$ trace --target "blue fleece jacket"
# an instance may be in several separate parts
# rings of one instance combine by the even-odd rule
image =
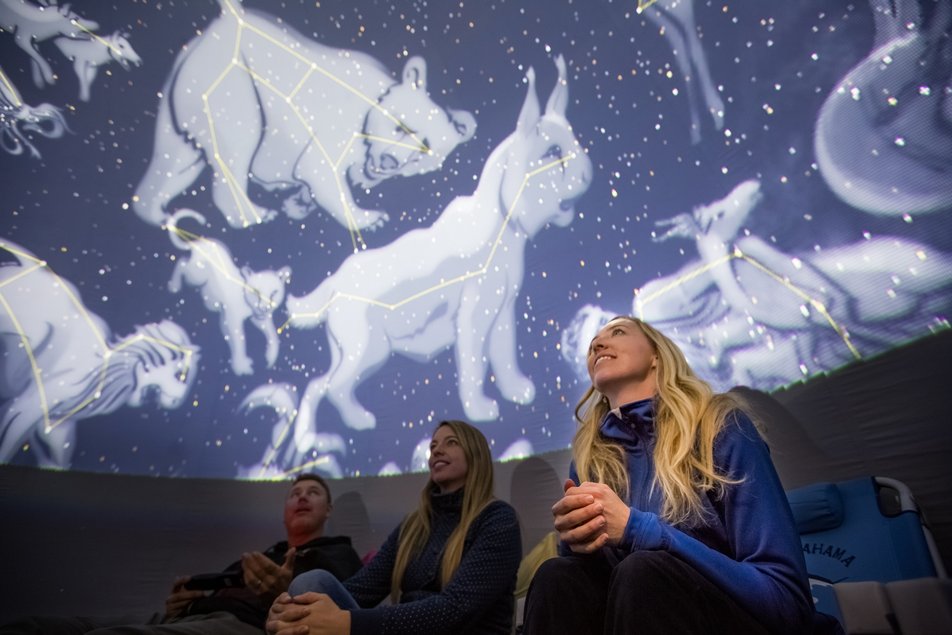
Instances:
[[[665,550],[679,557],[726,592],[773,633],[802,633],[810,631],[814,612],[801,545],[789,505],[765,443],[746,414],[735,410],[714,442],[714,463],[719,472],[744,481],[729,487],[721,498],[713,495],[701,498],[707,517],[706,523],[695,526],[674,526],[660,519],[661,497],[657,487],[653,487],[655,435],[653,400],[649,399],[622,406],[618,415],[610,411],[599,429],[603,436],[620,444],[626,452],[630,484],[630,515],[622,541],[612,556],[618,558],[637,550]],[[571,479],[579,483],[574,463],[571,467]]]
[[[409,562],[403,577],[400,604],[375,606],[390,593],[392,573],[397,551],[400,527],[395,528],[371,562],[343,584],[362,609],[351,610],[351,635],[390,635],[489,634],[510,635],[514,609],[513,593],[521,555],[521,534],[515,511],[508,503],[498,500],[490,502],[475,519],[468,531],[460,564],[455,574],[445,587],[440,586],[439,571],[446,542],[460,520],[463,491],[447,494],[431,494],[432,512],[430,538],[419,554]]]

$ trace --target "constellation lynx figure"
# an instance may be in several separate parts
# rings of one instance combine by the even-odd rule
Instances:
[[[153,398],[162,409],[175,409],[182,405],[193,384],[198,361],[198,350],[181,327],[169,320],[137,327],[135,333],[114,341],[107,323],[84,306],[73,284],[51,272],[43,261],[8,240],[0,240],[0,256],[13,255],[17,263],[0,265],[0,351],[0,399],[4,400],[0,414],[0,462],[9,462],[29,439],[39,465],[68,468],[75,443],[75,423],[82,419],[110,413],[123,406],[140,407]]]
[[[515,304],[522,284],[526,243],[549,223],[565,227],[574,219],[574,201],[586,191],[592,179],[592,165],[574,136],[565,115],[568,99],[565,63],[560,55],[555,61],[560,75],[542,115],[534,84],[534,71],[527,72],[528,91],[514,132],[498,145],[486,162],[474,194],[455,198],[431,227],[410,231],[384,247],[354,254],[312,292],[303,297],[289,297],[290,325],[310,329],[325,321],[332,362],[326,374],[311,381],[303,395],[294,433],[299,449],[306,449],[314,432],[314,418],[320,400],[327,397],[351,429],[374,428],[376,416],[356,401],[354,391],[395,353],[424,362],[451,346],[455,351],[460,397],[467,417],[481,422],[498,418],[498,403],[485,394],[485,379],[490,367],[502,397],[520,404],[531,403],[536,392],[532,381],[520,372],[517,359]]]
[[[391,177],[422,174],[440,168],[446,156],[475,133],[475,120],[469,112],[440,109],[426,94],[426,63],[419,57],[408,58],[399,82],[377,60],[361,52],[328,47],[308,39],[268,15],[241,8],[235,0],[223,0],[222,15],[184,49],[168,79],[159,108],[152,159],[133,201],[135,211],[145,221],[159,226],[165,221],[168,203],[191,186],[209,164],[213,170],[212,194],[215,205],[232,227],[241,228],[272,219],[279,210],[298,220],[320,207],[351,232],[377,227],[387,221],[386,213],[358,208],[349,186],[368,189]],[[247,196],[250,179],[264,190],[275,194],[280,210],[263,208]]]

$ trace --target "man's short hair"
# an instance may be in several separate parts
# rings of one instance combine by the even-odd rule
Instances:
[[[330,488],[324,478],[315,473],[302,473],[297,476],[292,483],[292,487],[300,481],[311,480],[320,484],[326,494],[328,505],[332,505],[332,496]]]

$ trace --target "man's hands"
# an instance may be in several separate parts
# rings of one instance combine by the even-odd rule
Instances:
[[[617,496],[613,490],[604,484],[585,482],[577,486],[570,479],[564,482],[564,496],[553,507],[554,527],[563,542],[575,553],[591,553],[606,545],[616,546],[620,543],[632,509]]]
[[[266,622],[266,630],[269,635],[350,635],[350,612],[340,609],[328,595],[309,592],[293,597],[283,592],[273,603]]]
[[[245,586],[253,591],[261,598],[272,599],[286,591],[293,576],[293,564],[296,550],[293,546],[287,552],[284,563],[279,566],[260,552],[251,552],[242,554],[241,560]]]
[[[165,607],[165,614],[164,621],[168,621],[183,614],[190,603],[196,599],[203,597],[206,594],[200,590],[188,590],[184,588],[184,584],[191,578],[188,576],[183,576],[175,579],[170,595],[166,598]]]

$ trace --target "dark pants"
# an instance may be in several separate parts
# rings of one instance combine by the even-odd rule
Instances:
[[[0,635],[262,635],[265,630],[241,622],[234,615],[224,612],[216,612],[205,615],[189,616],[177,621],[168,623],[159,623],[160,616],[157,615],[147,622],[136,623],[136,619],[122,618],[48,617],[29,617],[4,625],[0,625]]]
[[[706,635],[767,634],[767,630],[756,621],[731,598],[694,569],[673,555],[659,551],[639,551],[631,554],[614,566],[601,556],[573,556],[553,558],[544,562],[535,575],[527,595],[523,633],[527,635],[549,635],[560,633],[603,635],[702,634]]]

